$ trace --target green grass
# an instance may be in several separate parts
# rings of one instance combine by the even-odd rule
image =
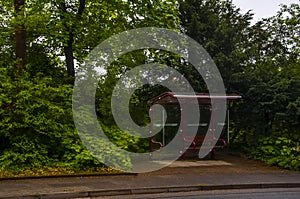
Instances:
[[[57,176],[76,175],[91,175],[96,174],[94,175],[105,174],[120,174],[124,172],[122,172],[111,168],[103,167],[96,168],[84,170],[79,171],[77,170],[65,168],[61,168],[57,167],[58,168],[48,168],[38,169],[26,170],[19,172],[0,170],[0,178],[12,178],[17,177],[15,178],[24,177],[42,177]]]

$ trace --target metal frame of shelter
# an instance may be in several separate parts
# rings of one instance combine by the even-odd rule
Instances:
[[[230,101],[235,100],[242,98],[240,95],[234,94],[229,94],[225,96],[215,95],[209,95],[208,93],[188,94],[185,93],[181,94],[175,94],[171,92],[166,92],[157,96],[149,101],[148,103],[150,106],[150,117],[151,121],[149,135],[150,133],[149,143],[150,157],[152,157],[153,145],[158,145],[158,149],[159,149],[166,145],[166,133],[165,128],[179,126],[175,123],[164,123],[166,115],[163,110],[160,116],[163,122],[157,123],[154,122],[153,114],[154,110],[153,105],[158,104],[164,106],[164,107],[168,105],[179,106],[179,99],[184,101],[185,105],[189,104],[190,99],[197,99],[199,106],[208,107],[208,109],[211,105],[211,99],[226,99],[228,105]],[[180,123],[185,124],[180,131],[182,135],[183,141],[188,142],[193,144],[184,149],[186,150],[195,149],[193,150],[199,149],[203,141],[206,134],[201,136],[196,135],[196,137],[192,139],[186,136],[187,127],[196,127],[198,131],[200,127],[208,127],[208,123],[201,123],[200,121],[196,124],[189,124],[184,120],[186,120],[185,115],[186,108],[180,107]],[[226,117],[227,115],[227,140],[220,138],[215,138],[214,133],[214,129],[207,129],[206,133],[211,133],[211,138],[216,140],[217,142],[215,146],[213,146],[210,152],[210,156],[213,160],[216,148],[223,148],[230,142],[229,137],[229,110],[227,105]],[[153,134],[153,128],[158,127],[162,127],[162,137],[160,141],[155,141]],[[182,153],[182,157],[184,157],[186,153]],[[223,124],[223,130],[225,127],[225,123]],[[211,108],[210,107],[210,112],[211,115]]]

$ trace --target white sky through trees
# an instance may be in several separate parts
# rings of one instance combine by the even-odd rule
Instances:
[[[257,21],[262,19],[263,18],[267,18],[276,15],[277,11],[279,11],[280,7],[279,5],[281,4],[285,4],[289,5],[293,3],[300,3],[300,0],[233,0],[234,5],[235,5],[240,8],[241,8],[243,14],[249,10],[252,10],[252,13],[256,14],[253,17],[253,22],[257,22]]]

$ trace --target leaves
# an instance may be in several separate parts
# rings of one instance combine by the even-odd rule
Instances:
[[[12,1],[0,1],[0,159],[0,167],[5,170],[21,171],[25,169],[48,167],[66,167],[78,170],[103,166],[99,161],[104,161],[104,157],[98,156],[98,160],[84,148],[75,130],[72,115],[72,88],[68,83],[72,81],[67,77],[65,60],[65,47],[70,47],[69,58],[76,63],[77,71],[85,58],[96,46],[109,37],[122,31],[140,27],[162,27],[184,32],[201,44],[210,54],[221,72],[227,91],[240,93],[244,98],[230,107],[232,119],[231,127],[235,132],[234,144],[253,150],[256,157],[272,164],[295,170],[299,169],[300,90],[299,31],[299,5],[283,5],[276,16],[262,20],[251,26],[252,12],[243,13],[229,0],[215,1],[217,0],[179,1],[172,0],[164,1],[125,1],[121,0],[105,1],[77,0],[73,1],[59,0],[49,1],[27,0],[19,15],[14,15],[14,5]],[[147,140],[130,136],[115,126],[110,107],[110,99],[115,85],[124,73],[141,64],[156,62],[169,65],[177,70],[187,78],[197,92],[206,92],[207,88],[199,74],[183,59],[171,53],[154,49],[144,49],[123,55],[110,66],[104,69],[96,94],[96,109],[99,120],[105,132],[114,144],[125,150],[137,152],[147,152]],[[149,121],[147,101],[167,89],[163,87],[146,85],[134,91],[130,103],[130,114],[137,124],[145,126]],[[23,74],[14,79],[14,66],[19,63],[15,58],[14,29],[20,25],[26,29],[27,64]],[[119,154],[117,158],[107,160],[119,167],[125,165],[128,169],[132,166],[129,158]],[[102,139],[96,147],[106,146]],[[110,154],[114,152],[107,149],[105,153]],[[258,146],[257,150],[249,147]]]
[[[287,169],[299,171],[300,169],[300,153],[299,146],[300,142],[294,141],[285,137],[270,137],[268,138],[264,138],[259,140],[258,145],[256,149],[252,151],[252,155],[257,159],[262,160],[266,162],[271,165],[274,165],[282,167]]]

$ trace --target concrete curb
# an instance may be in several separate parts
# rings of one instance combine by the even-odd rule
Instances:
[[[58,175],[40,176],[29,176],[11,177],[6,177],[0,178],[0,182],[2,181],[19,180],[23,180],[40,179],[49,179],[62,178],[66,178],[83,177],[90,177],[107,176],[136,176],[139,174],[137,173],[111,173],[105,174],[107,173],[91,174],[86,174],[82,173],[84,174],[66,174]]]
[[[131,189],[125,189],[103,190],[99,190],[83,192],[62,193],[46,194],[42,194],[28,195],[20,196],[2,197],[2,199],[55,199],[78,198],[86,198],[91,197],[110,196],[123,195],[144,194],[167,193],[197,191],[223,190],[242,189],[254,189],[277,188],[300,188],[300,182],[298,183],[282,183],[248,184],[242,184],[220,185],[206,185],[184,186],[180,186],[158,187],[139,188]]]

